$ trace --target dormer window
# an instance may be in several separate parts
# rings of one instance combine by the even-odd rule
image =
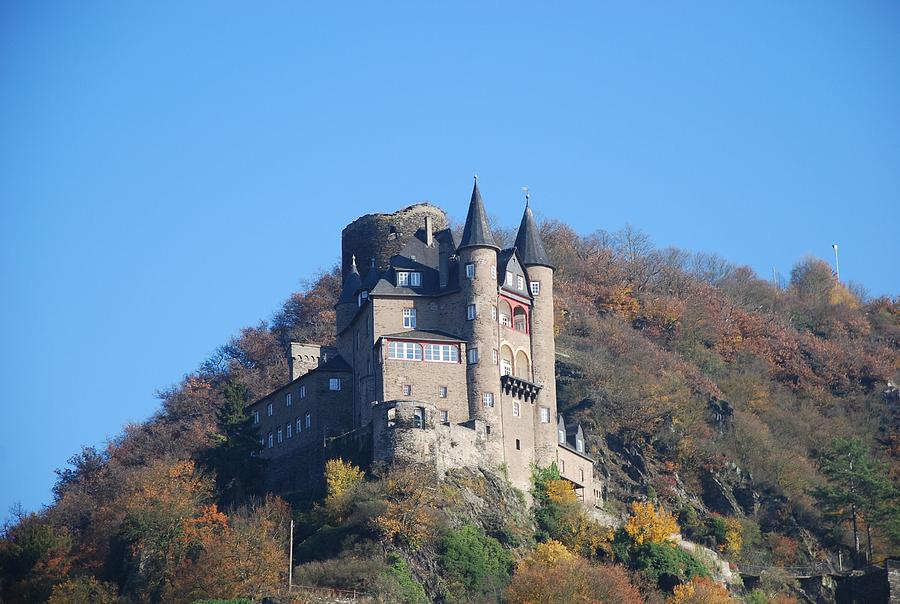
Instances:
[[[558,438],[559,444],[565,444],[565,432],[563,429],[559,429],[558,432]]]
[[[514,285],[514,274],[508,271],[506,273],[506,278],[505,282],[506,286],[511,287],[515,286]]]
[[[577,439],[576,442],[576,447],[578,452],[583,453],[584,453],[584,441],[581,439]]]
[[[397,287],[417,287],[421,286],[421,273],[416,271],[397,271],[396,275],[397,277]]]
[[[524,277],[521,276],[517,276],[517,287],[520,291],[525,289],[525,282]]]

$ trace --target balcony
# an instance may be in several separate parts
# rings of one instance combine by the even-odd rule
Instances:
[[[507,394],[528,402],[533,403],[538,395],[542,387],[538,385],[518,377],[511,375],[501,375],[501,384],[503,391]]]

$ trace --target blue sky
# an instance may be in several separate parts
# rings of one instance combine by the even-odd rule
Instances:
[[[657,245],[716,252],[767,277],[774,267],[783,274],[808,253],[830,259],[832,242],[840,242],[842,277],[863,283],[872,294],[900,295],[898,220],[900,178],[900,4],[893,2],[619,3],[442,3],[16,2],[0,2],[0,241],[3,419],[0,425],[0,516],[17,500],[31,510],[49,502],[54,470],[83,444],[102,444],[127,422],[144,420],[159,406],[153,393],[180,380],[240,328],[268,318],[303,280],[338,260],[340,228],[362,213],[392,210],[423,199],[439,203],[460,220],[477,170],[488,210],[513,227],[522,213],[521,185],[529,185],[538,214],[570,222],[582,233],[632,224],[648,233]]]

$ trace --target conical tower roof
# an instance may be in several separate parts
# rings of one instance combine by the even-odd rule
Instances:
[[[516,238],[515,245],[520,259],[525,266],[539,265],[554,268],[545,249],[542,241],[529,203],[526,200],[526,208]]]
[[[496,250],[500,249],[493,238],[480,192],[478,188],[477,177],[476,177],[469,208],[461,240],[457,249],[461,249],[468,247],[482,246],[495,248]]]
[[[362,284],[361,279],[356,265],[355,254],[352,259],[351,269],[344,281],[340,297],[339,298],[337,304],[350,303],[356,303],[356,295]]]

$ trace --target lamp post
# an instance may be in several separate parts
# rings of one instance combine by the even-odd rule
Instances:
[[[838,244],[834,243],[832,246],[834,251],[835,257],[835,275],[838,281],[840,281],[839,265],[838,250]]]

